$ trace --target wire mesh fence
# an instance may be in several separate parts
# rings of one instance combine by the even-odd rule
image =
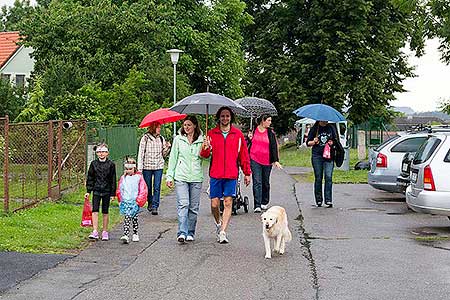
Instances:
[[[62,191],[78,186],[84,183],[86,164],[86,121],[81,120],[71,121],[56,121],[25,123],[9,123],[8,117],[0,119],[0,149],[2,157],[2,180],[0,192],[4,212],[9,213],[35,204],[41,200],[48,199],[54,200],[59,199]]]

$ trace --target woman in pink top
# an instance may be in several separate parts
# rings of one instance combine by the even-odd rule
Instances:
[[[275,134],[270,127],[272,119],[269,115],[262,115],[258,120],[258,126],[251,132],[248,135],[249,142],[250,164],[252,172],[254,203],[254,212],[259,213],[263,209],[267,209],[270,197],[270,174],[273,165],[281,169],[281,165],[279,162],[278,146]]]

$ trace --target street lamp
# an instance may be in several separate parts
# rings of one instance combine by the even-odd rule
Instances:
[[[178,62],[180,53],[183,53],[183,51],[178,49],[171,49],[166,51],[169,53],[171,57],[171,59],[173,66],[173,94],[174,106],[176,103],[176,66]],[[177,136],[176,135],[176,124],[174,121],[173,126],[173,137]]]

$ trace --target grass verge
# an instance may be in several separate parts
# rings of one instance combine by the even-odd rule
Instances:
[[[336,167],[333,172],[333,183],[340,184],[354,184],[367,183],[368,174],[368,170],[354,170],[354,165],[359,161],[357,151],[356,149],[350,149],[350,170],[348,171],[338,170]],[[311,148],[305,148],[297,149],[295,144],[287,144],[280,149],[280,163],[285,166],[311,167]],[[293,175],[294,179],[300,182],[314,182],[314,177],[313,172],[303,175]]]

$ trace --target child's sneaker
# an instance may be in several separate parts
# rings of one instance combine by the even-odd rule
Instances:
[[[177,241],[180,243],[184,243],[185,241],[185,235],[181,234],[177,237]]]
[[[186,237],[186,241],[194,241],[195,240],[193,236],[189,235]]]
[[[129,237],[127,235],[123,235],[120,239],[124,244],[128,244],[129,242]]]
[[[109,239],[109,235],[107,231],[103,231],[102,234],[102,241],[108,241]]]
[[[89,235],[89,239],[93,240],[97,240],[99,239],[99,235],[97,231],[91,231],[93,232]]]
[[[137,234],[133,234],[132,237],[132,241],[135,242],[139,242],[139,235]]]

